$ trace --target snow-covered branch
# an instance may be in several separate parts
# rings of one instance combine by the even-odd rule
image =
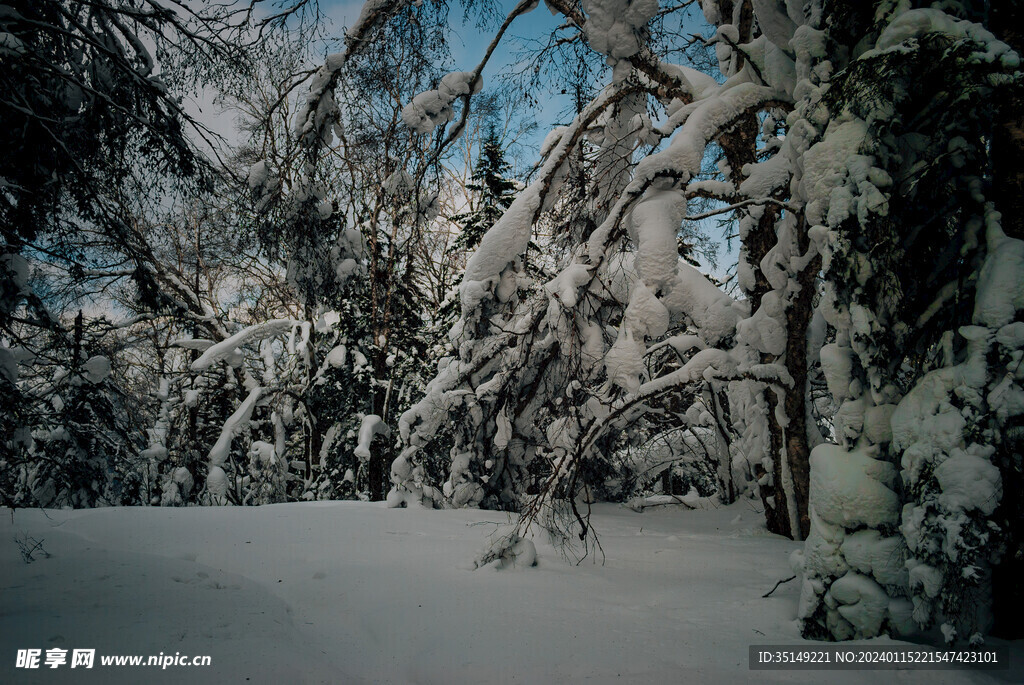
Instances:
[[[232,357],[241,346],[255,342],[291,331],[295,326],[309,325],[292,319],[277,319],[249,326],[224,340],[211,346],[205,350],[201,356],[192,363],[191,368],[195,371],[205,370],[218,361]]]

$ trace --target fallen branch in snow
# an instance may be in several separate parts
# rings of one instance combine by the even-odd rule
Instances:
[[[483,525],[492,525],[496,526],[509,525],[510,521],[503,522],[487,521],[478,521],[464,524],[468,527],[473,527]]]
[[[767,593],[761,596],[765,598],[769,597],[777,588],[783,584],[791,581],[796,579],[795,574],[794,576],[778,581],[774,587]]]
[[[680,496],[670,494],[663,497],[670,498],[663,501],[648,501],[650,498],[637,498],[627,503],[627,506],[634,511],[641,513],[647,508],[680,504],[690,510],[696,510],[696,507],[688,503]]]

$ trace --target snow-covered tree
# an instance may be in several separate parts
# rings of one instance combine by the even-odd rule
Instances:
[[[1020,10],[1008,0],[701,0],[663,6],[655,0],[545,0],[561,20],[525,72],[555,75],[572,105],[568,122],[549,132],[526,184],[512,183],[496,131],[473,143],[472,129],[495,114],[482,76],[498,45],[536,0],[513,3],[475,67],[449,72],[445,2],[370,2],[320,69],[305,70],[305,37],[263,43],[263,60],[238,60],[252,13],[102,0],[37,3],[0,14],[7,144],[37,162],[2,161],[0,203],[0,489],[4,503],[88,506],[109,502],[264,504],[292,498],[385,497],[390,506],[480,506],[519,512],[519,523],[479,560],[534,559],[526,534],[535,523],[590,543],[589,503],[633,498],[632,505],[759,498],[768,530],[805,542],[793,561],[802,582],[799,616],[807,638],[848,639],[931,631],[950,642],[978,642],[993,628],[1020,631],[1024,396],[1024,222],[1020,209],[1022,92]],[[190,70],[189,57],[206,53],[240,70],[226,97],[246,116],[250,139],[230,158],[217,185],[188,136],[176,95],[218,71]],[[739,247],[733,283],[705,274],[698,250],[710,219],[721,220]],[[125,321],[72,316],[92,298],[115,298]],[[204,210],[195,225],[168,220],[172,195]],[[462,166],[468,201],[450,201],[448,165]],[[126,388],[145,390],[152,403],[125,403]],[[460,286],[448,297],[452,266],[465,263]],[[284,25],[299,3],[269,21]]]
[[[572,125],[551,133],[541,153],[547,158],[534,183],[519,194],[470,259],[460,293],[463,316],[451,333],[459,356],[444,363],[423,401],[402,418],[402,431],[410,446],[393,467],[394,501],[414,500],[418,485],[403,478],[416,454],[450,411],[460,416],[452,469],[444,489],[455,505],[482,502],[505,508],[522,508],[530,495],[571,497],[584,480],[601,479],[596,463],[614,450],[615,439],[630,439],[629,431],[613,438],[605,429],[637,420],[666,391],[649,386],[650,394],[629,397],[641,390],[641,376],[666,370],[662,355],[644,365],[645,340],[663,338],[671,328],[682,334],[689,320],[680,301],[674,318],[657,296],[671,288],[678,267],[683,273],[681,289],[695,289],[702,316],[716,320],[711,343],[733,336],[738,311],[729,299],[679,257],[677,238],[681,222],[641,248],[655,260],[643,284],[634,254],[592,258],[586,240],[603,254],[604,241],[617,242],[605,233],[619,219],[611,202],[628,186],[633,150],[657,141],[642,92],[658,89],[639,72],[631,72],[628,61],[640,48],[614,45],[606,55],[616,65],[613,84],[581,111]],[[556,237],[568,266],[533,286],[527,271],[527,249],[536,221]],[[560,206],[559,191],[581,151],[589,180],[581,202],[570,211],[545,213]],[[666,195],[668,203],[649,206],[654,222],[668,209],[667,223],[681,206]],[[708,344],[695,335],[692,343],[681,348],[681,356]],[[582,14],[569,10],[572,20],[583,25]],[[675,73],[663,77],[678,89]],[[513,9],[510,19],[524,10],[525,5]],[[589,36],[601,42],[607,34]]]
[[[501,216],[511,203],[517,188],[516,182],[506,176],[511,166],[506,160],[496,129],[492,122],[488,127],[485,135],[480,144],[479,157],[474,168],[471,182],[465,187],[475,195],[471,200],[470,211],[453,216],[451,220],[460,226],[460,231],[452,246],[451,250],[468,251],[475,249],[484,234]]]
[[[973,593],[989,593],[988,567],[998,555],[998,525],[986,521],[1000,503],[1000,469],[1012,471],[1019,381],[1008,365],[1020,353],[1015,331],[1020,283],[1016,241],[1001,230],[995,199],[985,195],[993,174],[988,142],[994,116],[978,104],[1020,86],[1017,55],[987,30],[988,8],[971,5],[733,2],[703,2],[724,82],[657,58],[649,40],[657,3],[550,3],[612,67],[611,81],[568,126],[551,132],[538,175],[489,230],[468,262],[460,292],[463,316],[450,333],[458,354],[442,364],[424,399],[401,418],[405,450],[392,467],[392,504],[417,502],[423,486],[415,477],[417,454],[442,424],[455,419],[456,443],[445,493],[453,505],[484,504],[519,509],[527,528],[551,497],[568,499],[585,537],[588,528],[573,499],[587,465],[612,449],[607,430],[643,423],[666,395],[692,402],[709,382],[716,414],[731,421],[719,462],[755,476],[771,530],[809,540],[802,561],[804,582],[801,612],[807,634],[846,639],[943,623],[948,640],[985,630],[984,618],[970,614]],[[568,166],[586,140],[595,146],[588,229],[556,224],[554,232],[570,236],[556,276],[534,291],[524,269],[528,241],[559,201]],[[741,245],[739,281],[743,296],[736,302],[678,258],[676,243],[682,222],[734,211]],[[826,444],[809,394],[819,364],[838,407],[830,423],[838,445]],[[922,418],[946,412],[952,432],[941,446],[922,429]],[[704,214],[688,213],[688,201],[705,196],[724,204]],[[651,363],[663,339],[680,353],[677,363]],[[718,173],[705,174],[704,161],[721,149]],[[514,9],[505,25],[530,7],[525,2]],[[655,125],[647,106],[663,108]]]
[[[63,312],[75,312],[79,306],[112,305],[121,289],[132,293],[126,308],[135,315],[125,323],[99,322],[104,335],[121,335],[138,323],[170,315],[186,319],[212,337],[226,332],[192,283],[182,282],[174,262],[166,263],[165,240],[156,217],[177,203],[188,204],[210,190],[215,168],[198,146],[217,148],[215,136],[186,113],[181,103],[184,94],[246,70],[253,36],[278,28],[304,12],[305,1],[285,5],[267,19],[256,19],[251,6],[162,4],[122,0],[91,2],[50,0],[5,3],[0,14],[0,56],[4,63],[0,115],[6,124],[0,143],[6,152],[0,167],[4,182],[0,198],[0,259],[8,268],[0,269],[4,306],[0,313],[0,333],[5,381],[15,382],[15,398],[35,380],[53,373],[53,363],[40,354],[39,342],[53,335],[68,350],[71,324]],[[68,370],[63,391],[102,397],[138,370],[114,364],[121,377],[99,384],[79,383],[73,371],[82,360],[70,355],[60,363]],[[4,450],[28,448],[33,398],[4,417]],[[142,427],[138,403],[128,403],[129,411],[115,418],[131,420],[135,433]],[[73,414],[82,406],[101,406],[90,400],[65,404]],[[42,275],[39,287],[27,287],[29,271]],[[66,419],[80,424],[86,418],[77,414]],[[96,498],[78,498],[75,505],[91,503]]]
[[[836,330],[836,342],[821,349],[821,361],[833,396],[840,402],[834,424],[841,446],[821,445],[811,457],[811,530],[805,554],[801,612],[807,634],[840,638],[874,636],[884,629],[899,632],[941,624],[946,640],[976,640],[989,628],[990,566],[998,556],[1003,527],[989,519],[1001,501],[1000,462],[1010,458],[1004,430],[1014,410],[1004,403],[1018,383],[1000,360],[1011,354],[995,333],[1015,319],[1021,291],[1016,241],[1004,237],[990,188],[993,171],[987,141],[993,112],[977,105],[1013,83],[1020,58],[976,21],[987,19],[981,7],[950,4],[942,9],[881,6],[879,12],[838,15],[819,25],[834,75],[819,82],[820,101],[807,100],[806,118],[819,133],[803,157],[805,217],[823,262],[826,284],[824,317]],[[840,61],[839,45],[850,50]]]
[[[301,432],[301,473],[307,498],[364,497],[383,500],[392,441],[380,438],[363,445],[362,427],[372,416],[386,422],[406,407],[414,390],[422,386],[423,363],[428,345],[425,329],[438,314],[427,308],[420,268],[439,206],[436,167],[414,168],[424,148],[403,123],[404,102],[436,77],[435,62],[445,59],[444,13],[435,5],[370,7],[348,31],[345,51],[329,55],[324,66],[314,73],[294,112],[286,104],[301,82],[301,61],[282,46],[288,73],[281,75],[281,62],[270,62],[271,72],[256,79],[254,89],[238,88],[232,96],[253,119],[248,125],[258,133],[253,144],[240,151],[238,161],[248,164],[247,182],[253,196],[250,218],[266,255],[285,268],[285,287],[293,292],[297,307],[287,315],[304,326],[301,342],[282,353],[276,346],[262,369],[277,367],[276,387],[267,386],[258,406],[293,402],[287,433]],[[259,103],[271,104],[269,116],[260,120]],[[265,93],[270,93],[255,103],[247,92]]]
[[[133,425],[134,413],[128,408],[131,403],[112,371],[111,351],[100,348],[106,341],[104,320],[86,320],[80,311],[70,322],[52,321],[50,329],[40,333],[21,326],[33,336],[18,347],[22,369],[16,369],[18,399],[23,405],[9,416],[23,421],[5,447],[3,491],[10,506],[85,507],[136,504],[144,500],[149,485],[136,457],[142,436]]]

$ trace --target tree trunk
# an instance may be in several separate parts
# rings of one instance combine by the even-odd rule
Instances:
[[[810,532],[809,503],[809,447],[806,403],[808,394],[807,335],[813,313],[814,284],[821,266],[821,256],[816,256],[797,278],[800,288],[786,312],[787,336],[786,368],[795,383],[785,391],[784,410],[789,422],[786,431],[786,456],[789,462],[795,501],[793,505],[796,510],[798,524],[797,539],[804,540]]]
[[[785,457],[783,433],[783,428],[779,425],[776,415],[779,400],[774,390],[769,388],[764,391],[768,408],[767,417],[769,429],[770,450],[773,468],[772,474],[773,484],[759,487],[765,508],[766,525],[769,531],[793,539],[793,533],[790,520],[788,500],[783,483],[782,461]]]

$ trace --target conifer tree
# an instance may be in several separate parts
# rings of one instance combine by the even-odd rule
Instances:
[[[480,153],[472,175],[472,182],[465,187],[475,194],[471,207],[471,211],[452,217],[452,221],[461,226],[461,231],[452,245],[452,250],[467,252],[475,249],[488,229],[493,226],[513,201],[517,184],[505,175],[512,167],[506,160],[496,128],[493,123],[488,126],[486,134],[480,144]]]

